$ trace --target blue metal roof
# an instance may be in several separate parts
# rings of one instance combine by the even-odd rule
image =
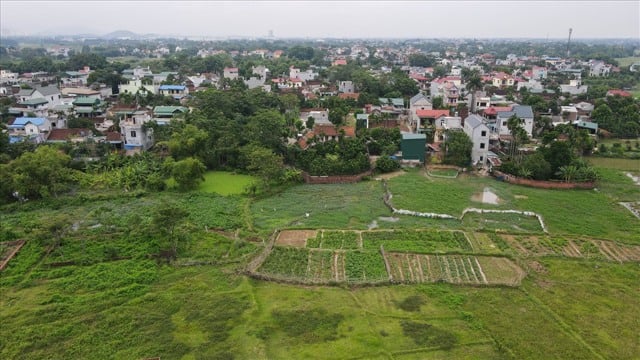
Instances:
[[[10,128],[17,128],[24,127],[27,123],[31,123],[37,126],[40,126],[44,124],[46,120],[45,118],[27,117],[19,117],[14,120],[13,124],[8,126]]]
[[[159,90],[185,90],[186,87],[182,85],[161,85],[159,88]]]

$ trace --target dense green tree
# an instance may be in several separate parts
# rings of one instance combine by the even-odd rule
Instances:
[[[189,157],[174,163],[171,172],[174,179],[178,185],[179,189],[184,190],[191,190],[196,188],[200,182],[204,181],[204,175],[206,168],[201,161],[193,157]]]
[[[450,164],[462,167],[465,167],[471,164],[471,156],[473,144],[467,134],[461,131],[453,131],[447,130],[445,133],[445,150],[444,163]]]
[[[185,209],[175,204],[169,203],[164,203],[154,212],[152,221],[155,229],[165,238],[171,252],[170,257],[175,258],[178,252],[181,241],[184,239],[183,233],[176,230],[185,223],[190,213]]]
[[[435,62],[434,58],[424,54],[411,54],[408,59],[409,61],[409,66],[426,67],[430,67],[434,66]]]
[[[271,184],[278,183],[281,181],[284,173],[283,157],[276,154],[270,149],[253,144],[244,147],[241,152],[246,168],[246,170],[255,175],[261,180],[261,183],[265,188]]]
[[[73,170],[69,167],[71,158],[54,147],[45,145],[39,147],[33,152],[24,153],[18,158],[12,161],[7,165],[6,169],[10,177],[11,186],[7,188],[16,193],[20,199],[44,198],[56,196],[69,189],[76,181]]]
[[[254,115],[250,117],[245,129],[245,137],[247,142],[257,144],[273,151],[281,155],[284,150],[284,142],[288,135],[288,131],[285,118],[278,111],[272,110],[260,110]]]
[[[571,147],[569,142],[565,141],[554,141],[548,146],[541,149],[543,155],[546,161],[550,164],[551,168],[551,173],[554,174],[558,172],[561,167],[571,164],[574,159],[574,153]]]
[[[186,124],[178,130],[173,133],[168,143],[168,147],[171,154],[177,161],[188,157],[197,157],[201,159],[203,158],[209,138],[209,134],[205,131],[191,124]]]

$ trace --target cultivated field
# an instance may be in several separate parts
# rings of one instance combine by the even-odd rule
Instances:
[[[394,214],[381,202],[384,189],[380,180],[350,185],[296,186],[268,198],[253,199],[245,195],[225,196],[199,191],[188,193],[89,193],[45,202],[17,204],[0,209],[0,242],[25,239],[24,245],[0,274],[0,358],[5,359],[213,359],[217,358],[256,359],[637,359],[640,299],[640,221],[619,203],[640,201],[640,188],[627,175],[629,164],[611,168],[598,164],[603,179],[593,191],[556,191],[529,189],[462,174],[456,179],[431,178],[415,170],[387,180],[395,206],[415,211],[460,214],[467,207],[504,210],[513,209],[541,213],[549,232],[545,234],[532,218],[511,214],[468,214],[462,219],[441,220]],[[178,258],[170,264],[158,254],[166,244],[152,220],[154,209],[168,202],[187,209],[187,220],[176,229],[180,242]],[[500,200],[497,205],[474,202],[471,197],[489,187]],[[255,271],[260,279],[244,276],[250,263],[266,254]]]
[[[518,286],[526,273],[511,260],[501,257],[494,257],[459,255],[425,255],[401,253],[388,253],[386,257],[390,265],[392,282],[405,283],[422,283],[445,282],[455,284],[486,285],[501,285]]]

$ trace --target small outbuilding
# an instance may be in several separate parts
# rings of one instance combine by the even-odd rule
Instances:
[[[401,146],[402,156],[403,160],[416,160],[421,162],[419,163],[425,163],[426,143],[426,134],[402,134],[402,139]]]

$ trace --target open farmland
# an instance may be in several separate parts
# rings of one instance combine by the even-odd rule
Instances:
[[[390,264],[392,281],[402,283],[416,283],[445,282],[455,284],[484,285],[499,285],[518,286],[525,275],[524,271],[509,259],[501,257],[493,257],[458,255],[425,255],[401,253],[388,253],[387,258]]]
[[[458,179],[430,179],[413,171],[388,181],[392,192],[409,193],[396,179],[423,180],[442,192],[447,182],[468,179],[471,188],[456,208],[520,209],[541,212],[550,232],[546,235],[532,219],[510,214],[467,214],[463,220],[440,220],[394,214],[382,203],[382,182],[370,181],[354,185],[296,186],[271,197],[256,200],[243,196],[222,196],[200,192],[123,195],[105,194],[87,201],[61,201],[1,209],[0,235],[4,241],[25,238],[25,244],[0,275],[1,359],[84,358],[170,359],[217,358],[255,359],[328,358],[385,359],[544,359],[635,359],[640,351],[637,330],[640,267],[636,219],[618,202],[639,200],[638,188],[621,170],[607,169],[598,191],[567,193],[523,188],[462,174]],[[151,220],[154,209],[164,202],[179,204],[189,211],[186,222],[179,230],[185,241],[177,260],[170,265],[154,256],[161,248],[160,237]],[[602,206],[590,216],[575,220],[561,204],[556,213],[547,209],[559,201],[587,201],[587,210],[573,208],[575,216]],[[479,204],[470,198],[489,185],[502,201],[499,205]],[[419,211],[439,211],[453,205],[425,199],[413,199]],[[243,275],[248,265],[269,247],[273,246],[256,271],[260,279]],[[313,201],[327,193],[328,202]]]

